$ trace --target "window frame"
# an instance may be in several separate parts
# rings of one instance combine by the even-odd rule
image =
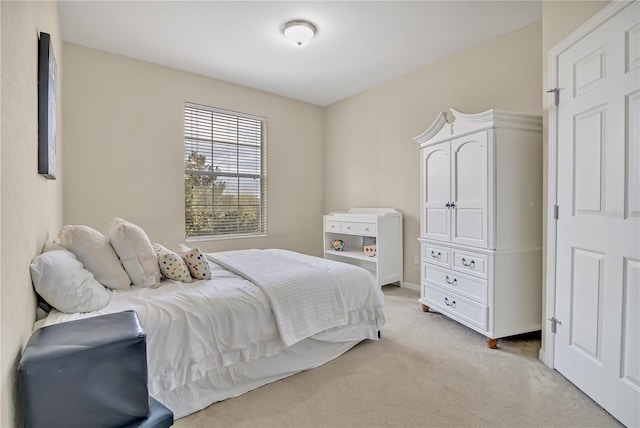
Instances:
[[[185,102],[184,109],[183,159],[185,192],[184,197],[184,207],[185,219],[184,224],[185,242],[191,242],[245,238],[267,237],[267,166],[266,157],[267,135],[267,118],[260,116],[189,102]],[[214,228],[205,231],[201,234],[188,235],[187,207],[187,194],[186,187],[188,177],[199,176],[211,177],[213,186],[214,181],[219,178],[225,178],[238,179],[247,178],[259,180],[259,197],[260,203],[259,214],[260,231],[244,232],[240,231],[239,227],[232,233],[222,233],[216,234]],[[218,140],[213,136],[214,118],[216,114],[234,118],[237,124],[242,119],[256,121],[260,123],[259,149],[260,157],[259,163],[260,167],[259,174],[240,172],[240,149],[243,145],[240,141],[240,131],[236,124],[235,144],[227,141]],[[211,167],[216,163],[213,154],[215,144],[228,144],[237,150],[238,160],[238,165],[235,172],[220,171],[213,168],[209,171],[201,170],[187,170],[187,164],[188,157],[187,153],[189,141],[198,141],[198,144],[211,144]],[[189,109],[199,112],[212,113],[211,124],[212,128],[211,139],[198,139],[188,136],[189,123],[187,117],[187,113]],[[238,195],[237,208],[242,207],[239,200],[241,186],[238,180],[237,197]],[[210,207],[212,216],[215,211],[213,196]]]

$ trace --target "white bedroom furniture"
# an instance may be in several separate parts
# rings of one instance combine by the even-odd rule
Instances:
[[[323,227],[325,258],[351,264],[362,267],[370,271],[380,286],[397,282],[402,288],[403,274],[402,217],[402,213],[392,208],[354,208],[346,212],[333,212],[324,216]],[[376,256],[371,256],[365,253],[365,245],[376,245]],[[332,243],[337,240],[344,242],[344,248],[338,251],[333,248]]]
[[[425,311],[431,308],[485,335],[490,348],[496,348],[498,338],[541,329],[542,143],[541,135],[542,123],[540,116],[493,110],[477,114],[466,114],[450,109],[455,121],[447,122],[446,113],[441,113],[428,130],[413,139],[419,144],[421,168],[420,222],[421,262],[421,302]]]

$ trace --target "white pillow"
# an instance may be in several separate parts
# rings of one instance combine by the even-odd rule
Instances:
[[[178,252],[189,268],[192,277],[198,279],[211,279],[211,271],[207,259],[198,247],[190,248],[181,244],[178,248]]]
[[[171,251],[158,243],[154,243],[153,246],[157,256],[159,268],[163,277],[191,284],[192,280],[189,270],[180,255]]]
[[[111,224],[109,232],[109,240],[113,248],[117,254],[124,268],[134,284],[139,287],[148,287],[158,285],[160,282],[161,276],[156,254],[153,247],[152,243],[142,228],[121,218],[116,217]]]
[[[74,253],[83,266],[93,274],[96,280],[106,287],[118,290],[126,290],[130,288],[131,281],[114,250],[106,237],[98,231],[90,227],[81,225],[65,225],[60,231],[58,237],[59,244]]]
[[[96,280],[91,272],[85,269],[82,264],[73,253],[61,247],[47,243],[43,253],[36,257],[30,265],[31,274],[35,289],[44,300],[59,311],[67,313],[86,312],[96,311],[106,306],[111,297],[111,292]]]

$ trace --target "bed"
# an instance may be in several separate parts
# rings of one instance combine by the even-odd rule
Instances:
[[[273,250],[248,250],[205,254],[212,278],[186,283],[164,279],[158,287],[132,287],[127,291],[113,290],[108,304],[98,311],[79,313],[63,313],[54,309],[44,318],[36,323],[36,328],[72,320],[128,310],[135,310],[147,335],[148,383],[150,395],[171,409],[177,418],[196,412],[215,402],[239,395],[263,385],[323,364],[341,355],[364,339],[377,340],[379,332],[385,321],[383,310],[383,295],[370,273],[362,268],[289,251]]]

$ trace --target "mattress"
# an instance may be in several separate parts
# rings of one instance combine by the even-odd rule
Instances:
[[[147,335],[147,352],[150,395],[171,409],[178,418],[199,410],[217,401],[241,394],[249,390],[300,371],[318,366],[340,355],[364,339],[376,340],[378,332],[384,323],[383,294],[368,271],[359,267],[283,250],[271,250],[290,260],[311,265],[329,273],[337,280],[342,291],[347,317],[346,324],[319,332],[288,347],[281,338],[268,298],[260,288],[238,274],[234,273],[211,261],[212,278],[187,284],[165,279],[158,288],[132,288],[126,291],[113,291],[110,303],[98,312],[67,314],[54,310],[35,324],[36,328],[67,321],[127,310],[135,310]]]

